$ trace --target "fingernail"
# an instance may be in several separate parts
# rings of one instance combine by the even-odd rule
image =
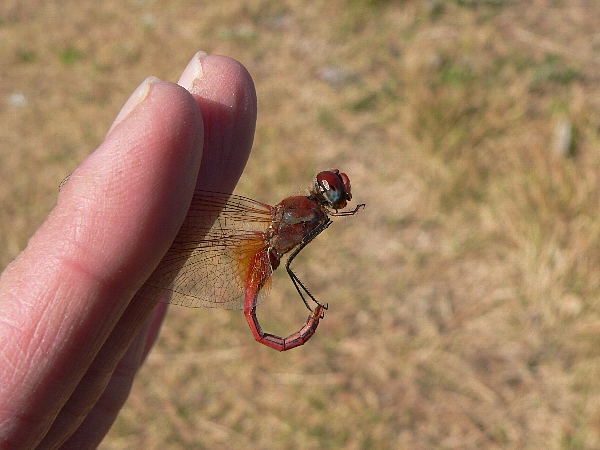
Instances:
[[[69,175],[61,181],[61,182],[58,189],[59,189],[59,193],[62,189],[65,185],[66,185],[70,178],[72,174]]]
[[[134,110],[136,106],[140,104],[148,95],[152,86],[161,82],[161,80],[153,76],[147,78],[140,84],[129,98],[115,119],[107,134],[108,136],[116,126],[125,120],[128,115]]]
[[[203,70],[201,62],[202,59],[208,56],[206,52],[198,51],[194,56],[188,64],[181,76],[178,82],[178,84],[184,88],[189,91],[193,86],[195,81],[201,79],[203,76]]]

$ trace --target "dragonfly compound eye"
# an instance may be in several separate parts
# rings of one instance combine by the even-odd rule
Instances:
[[[317,192],[319,192],[332,207],[336,209],[345,207],[347,201],[351,200],[350,183],[349,179],[345,173],[341,173],[336,168],[331,171],[323,171],[318,174],[315,180],[315,185]]]

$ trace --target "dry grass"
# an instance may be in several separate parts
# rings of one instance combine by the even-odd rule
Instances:
[[[314,292],[331,306],[314,339],[304,347],[282,355],[254,343],[241,312],[172,308],[161,337],[135,385],[130,400],[103,445],[103,449],[156,448],[407,448],[503,448],[592,449],[600,447],[600,93],[600,3],[594,0],[509,2],[500,0],[422,1],[327,0],[323,1],[225,0],[201,7],[198,2],[106,2],[6,2],[0,6],[0,176],[0,267],[13,259],[54,204],[58,183],[98,144],[127,96],[147,74],[174,81],[196,49],[229,55],[245,63],[255,80],[260,104],[255,148],[237,192],[271,203],[299,190],[322,168],[339,167],[351,176],[355,200],[369,205],[356,217],[339,220],[295,266]],[[278,276],[269,299],[258,309],[265,328],[284,333],[295,329],[307,315],[284,276]],[[566,157],[556,155],[554,133],[563,121],[572,125],[574,139]],[[15,107],[16,93],[23,93],[27,104]]]

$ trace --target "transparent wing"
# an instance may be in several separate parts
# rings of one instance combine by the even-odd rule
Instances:
[[[191,307],[221,307],[229,309],[240,309],[244,307],[245,291],[250,265],[254,257],[259,253],[260,270],[265,280],[257,298],[257,304],[264,299],[271,285],[270,280],[272,272],[268,259],[265,233],[272,220],[272,207],[268,205],[243,197],[205,191],[197,191],[184,222],[175,240],[163,259],[138,294],[152,300]]]

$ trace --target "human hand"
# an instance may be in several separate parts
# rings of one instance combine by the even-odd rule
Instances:
[[[57,205],[23,251],[0,275],[0,449],[31,448],[95,448],[106,434],[128,396],[133,379],[154,341],[167,308],[135,295],[168,249],[184,219],[195,188],[224,192],[232,192],[245,164],[252,144],[256,115],[256,96],[250,75],[240,64],[228,58],[198,53],[190,62],[178,83],[186,88],[149,78],[137,89],[119,114],[103,143],[81,164],[61,190]]]

